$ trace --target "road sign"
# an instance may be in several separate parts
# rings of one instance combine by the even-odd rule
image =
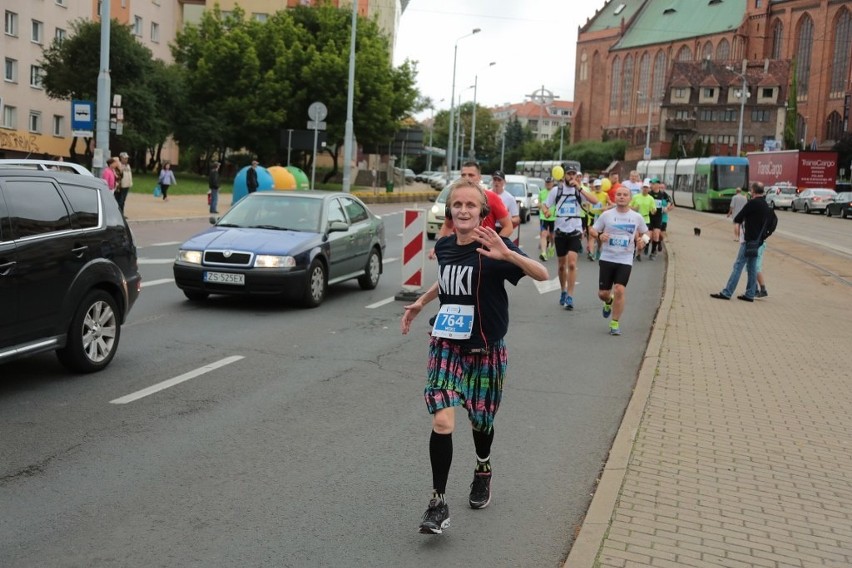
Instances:
[[[88,137],[92,137],[95,125],[94,112],[94,101],[72,100],[71,119],[71,127],[73,136]]]
[[[644,148],[643,159],[646,160],[650,160],[652,155],[652,151],[650,147],[646,147]]]
[[[322,121],[326,118],[328,113],[327,108],[323,103],[318,101],[313,103],[309,106],[308,113],[309,118],[313,121],[317,121],[318,122]]]
[[[318,121],[312,120],[307,122],[307,128],[312,130],[316,129],[317,130],[326,130],[327,123],[323,121]]]

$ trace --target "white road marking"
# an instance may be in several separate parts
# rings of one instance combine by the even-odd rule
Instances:
[[[199,368],[179,376],[175,377],[122,397],[110,401],[111,404],[126,404],[179,384],[201,375],[238,361],[244,358],[244,356],[232,356]]]
[[[164,284],[171,283],[175,282],[173,278],[169,278],[165,279],[161,279],[148,281],[142,281],[142,288],[144,288]]]
[[[391,303],[395,301],[395,297],[390,297],[375,303],[366,306],[366,309],[374,309],[385,305]]]
[[[145,247],[167,246],[172,246],[182,244],[183,241],[173,241],[169,242],[165,242],[155,243],[149,245],[145,245]]]
[[[540,294],[543,294],[561,289],[558,276],[550,280],[541,282],[534,280],[532,281]]]
[[[386,264],[398,261],[400,259],[396,258],[386,258],[384,259],[383,260],[383,264]]]
[[[175,262],[174,258],[163,259],[161,258],[147,258],[141,257],[143,258],[138,258],[138,264],[143,265],[156,265],[171,264]]]

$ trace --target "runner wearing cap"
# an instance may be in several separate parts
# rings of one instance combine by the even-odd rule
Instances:
[[[670,208],[671,200],[667,192],[663,189],[663,185],[658,178],[651,179],[651,190],[649,194],[655,201],[656,211],[650,217],[651,240],[649,260],[655,260],[657,252],[662,250],[661,233],[662,233],[664,216]]]
[[[561,288],[560,303],[566,310],[573,310],[573,294],[577,273],[577,259],[583,248],[582,242],[583,228],[583,211],[582,206],[584,202],[597,203],[598,199],[575,179],[576,169],[566,165],[564,179],[559,181],[548,195],[545,205],[556,213],[554,241],[558,263],[557,271]]]
[[[540,260],[544,261],[553,256],[555,252],[553,241],[554,224],[556,217],[556,213],[554,209],[548,208],[545,204],[549,193],[553,186],[554,182],[553,178],[549,176],[545,179],[545,187],[539,190],[540,244]]]
[[[519,206],[514,196],[505,189],[505,175],[500,169],[492,173],[492,191],[500,197],[509,213],[512,223],[512,229],[520,226],[520,213]],[[502,226],[498,221],[497,232],[501,230]]]

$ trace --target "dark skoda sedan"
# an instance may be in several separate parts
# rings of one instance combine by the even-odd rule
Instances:
[[[266,191],[250,194],[241,200],[210,228],[192,237],[181,246],[174,264],[175,282],[190,301],[203,301],[211,294],[240,295],[264,295],[299,301],[306,307],[317,307],[324,300],[328,285],[356,278],[363,290],[375,289],[382,271],[382,259],[385,248],[384,222],[351,194],[319,191],[282,192]]]

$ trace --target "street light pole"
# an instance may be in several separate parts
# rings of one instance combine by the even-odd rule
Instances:
[[[469,156],[469,160],[475,160],[475,144],[476,124],[477,102],[478,73],[475,77],[474,87],[473,110],[472,116],[471,137]],[[496,62],[490,62],[488,66],[489,67],[496,65]]]
[[[349,193],[351,188],[351,164],[353,147],[353,118],[354,96],[356,32],[358,2],[353,1],[351,24],[351,29],[348,77],[347,104],[347,114],[345,124],[344,145],[343,168],[342,191]]]
[[[744,107],[747,96],[748,88],[747,80],[745,74],[735,71],[732,67],[728,66],[727,69],[742,79],[742,89],[740,95],[741,102],[739,119],[737,143],[737,150],[736,155],[739,157],[741,153],[742,141],[743,123]]]
[[[480,32],[481,28],[474,28],[471,33],[465,35],[458,38],[455,43],[454,52],[452,82],[451,95],[450,100],[451,104],[450,111],[450,120],[448,133],[447,156],[447,179],[450,179],[454,163],[453,149],[454,119],[454,112],[453,105],[455,98],[455,85],[456,75],[457,55],[458,43],[460,40]]]

